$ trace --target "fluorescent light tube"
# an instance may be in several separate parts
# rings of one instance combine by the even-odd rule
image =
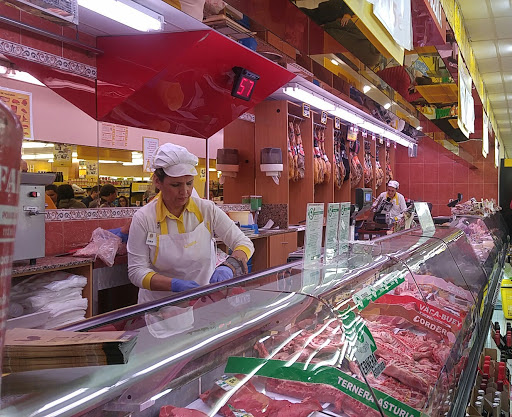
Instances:
[[[363,93],[365,94],[369,92],[371,88],[371,86],[367,85],[366,84],[363,88]]]
[[[370,122],[366,121],[363,122],[363,123],[359,125],[360,127],[376,134],[383,135],[385,131],[384,129]]]
[[[342,108],[339,107],[335,109],[336,110],[329,112],[333,115],[353,124],[359,124],[357,125],[364,123],[364,120],[360,117],[353,113]]]
[[[163,17],[149,9],[129,0],[78,0],[78,4],[83,7],[137,30],[144,32],[155,31],[159,31],[162,29]]]
[[[33,154],[31,155],[22,155],[22,159],[25,160],[30,160],[47,159],[51,159],[55,156],[52,154]]]
[[[317,96],[310,92],[300,88],[298,87],[286,87],[282,90],[285,94],[318,109],[325,111],[330,111],[335,109],[335,105],[331,102],[327,101],[322,98]]]
[[[408,141],[397,134],[393,132],[387,131],[386,131],[384,135],[387,138],[403,146],[408,147],[411,143],[412,142]]]
[[[54,144],[48,143],[27,141],[22,143],[22,148],[26,149],[45,148],[54,147]]]

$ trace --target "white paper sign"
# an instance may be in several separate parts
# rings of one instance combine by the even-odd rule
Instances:
[[[424,233],[435,233],[435,227],[427,202],[414,202],[415,209],[422,229]]]
[[[143,172],[153,172],[152,164],[153,158],[159,146],[159,139],[147,137],[143,137]]]
[[[327,263],[333,260],[338,254],[338,227],[340,211],[340,203],[329,203],[327,210],[326,224],[325,241],[325,252],[324,261]]]
[[[483,128],[482,149],[482,154],[485,158],[488,156],[489,150],[489,135],[488,122],[488,118],[485,112],[483,114]]]
[[[324,207],[324,203],[308,203],[307,208],[305,239],[304,266],[313,264],[320,260],[321,256],[322,240],[323,229]]]
[[[393,38],[397,44],[408,50],[413,50],[413,45],[412,38],[413,32],[412,28],[411,5],[411,0],[367,0],[373,4],[373,14],[377,17]]]
[[[338,250],[338,254],[346,253],[348,250],[348,244],[350,236],[350,202],[341,202],[340,205],[340,211],[338,227],[338,243],[339,245]]]

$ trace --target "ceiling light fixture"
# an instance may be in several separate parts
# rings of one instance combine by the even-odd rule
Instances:
[[[283,88],[283,92],[287,95],[296,99],[311,106],[324,111],[333,111],[337,108],[334,103],[327,101],[323,98],[302,87],[297,84]]]
[[[147,8],[129,0],[78,0],[78,4],[83,7],[137,30],[144,32],[154,31],[158,31],[162,30],[163,20],[163,16],[160,15]]]
[[[300,102],[309,104],[317,109],[326,111],[332,115],[352,124],[357,125],[361,128],[371,132],[385,137],[405,147],[411,147],[416,143],[413,139],[403,133],[399,132],[383,122],[374,118],[356,107],[349,104],[335,97],[332,98],[323,96],[320,93],[311,91],[307,88],[297,83],[293,83],[283,87],[283,92],[287,95],[294,98]],[[388,102],[388,108],[392,105]],[[326,91],[325,94],[330,94]]]
[[[385,103],[383,107],[387,110],[391,107],[391,104],[389,103]]]
[[[363,92],[364,94],[368,93],[371,89],[371,86],[367,85],[366,84],[363,88]]]
[[[48,148],[50,147],[54,148],[54,144],[50,143],[48,143],[27,141],[22,143],[22,148],[25,149]]]
[[[335,59],[331,59],[331,61],[334,65],[338,66],[339,64],[340,63],[336,60]]]

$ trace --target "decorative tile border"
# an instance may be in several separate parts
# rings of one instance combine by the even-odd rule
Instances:
[[[97,68],[75,61],[36,49],[13,42],[4,39],[0,39],[0,53],[13,56],[45,65],[72,73],[92,79],[97,79]]]
[[[71,221],[76,220],[96,220],[103,219],[126,218],[131,218],[140,207],[129,207],[127,208],[107,208],[85,209],[69,209],[47,210],[45,214],[45,221],[48,222]],[[225,204],[217,206],[225,212],[232,211],[245,211],[250,210],[250,204]]]
[[[232,211],[250,211],[250,204],[221,204],[217,206],[225,212]]]
[[[69,209],[47,210],[45,214],[45,221],[48,222],[69,221],[78,220],[98,220],[103,219],[126,218],[131,218],[140,207],[129,207],[127,208],[108,208],[86,209]]]

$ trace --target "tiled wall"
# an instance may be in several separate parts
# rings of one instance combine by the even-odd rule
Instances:
[[[498,190],[498,169],[494,167],[494,152],[493,145],[487,158],[483,158],[481,151],[482,142],[477,140],[468,141],[460,144],[461,148],[473,157],[473,164],[477,169],[472,169],[450,158],[450,152],[427,136],[419,142],[417,158],[410,158],[406,148],[401,146],[397,147],[394,177],[400,182],[400,192],[407,198],[418,201],[427,201],[433,204],[432,212],[434,216],[451,214],[450,209],[447,204],[451,198],[456,198],[458,192],[463,193],[463,202],[473,197],[477,199],[485,198],[489,199],[494,198],[497,202]]]
[[[85,246],[90,240],[92,233],[96,228],[100,227],[104,229],[113,229],[125,225],[138,208],[104,208],[100,209],[49,210],[46,214],[45,226],[46,240],[45,248],[47,257],[60,254]],[[234,204],[232,205],[224,205],[218,206],[225,211],[231,211],[250,210],[249,204]]]
[[[51,256],[64,253],[70,250],[79,248],[85,246],[90,240],[93,231],[99,227],[106,229],[111,229],[123,226],[130,219],[126,218],[113,218],[111,219],[99,219],[83,220],[61,221],[53,221],[45,223],[46,242],[45,248],[46,252],[46,256]]]
[[[73,47],[58,41],[7,25],[0,26],[0,39],[16,43],[79,62],[89,65],[96,66],[96,56],[87,53],[81,49]],[[2,2],[0,5],[0,15],[55,34],[61,36],[82,42],[91,46],[96,46],[96,41],[93,36],[83,33],[78,33],[74,26],[67,26],[58,24],[34,15],[28,12],[19,9],[11,5]]]

